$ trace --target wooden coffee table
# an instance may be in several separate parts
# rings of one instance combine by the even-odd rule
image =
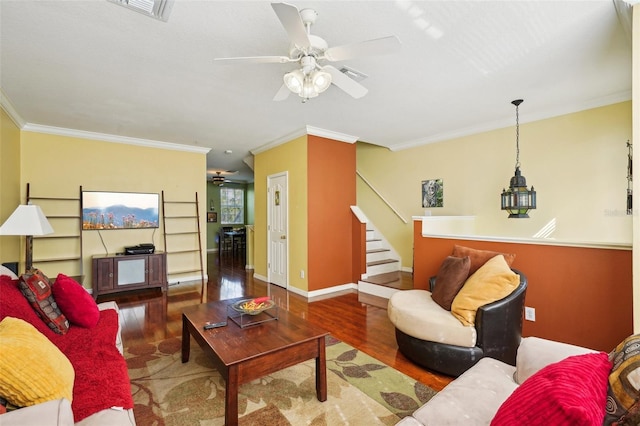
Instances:
[[[196,340],[206,353],[212,357],[216,368],[226,381],[225,398],[225,425],[238,425],[238,388],[242,384],[315,357],[316,363],[316,393],[319,401],[326,401],[327,395],[325,340],[328,332],[282,309],[279,310],[278,319],[242,328],[227,317],[227,306],[243,298],[212,302],[183,308],[182,363],[188,362],[190,354],[190,335]],[[227,326],[208,330],[203,328],[206,323],[213,323],[227,320]]]

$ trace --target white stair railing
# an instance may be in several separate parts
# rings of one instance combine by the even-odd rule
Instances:
[[[394,212],[403,223],[407,224],[408,222],[391,204],[369,181],[357,170],[356,169],[356,174],[360,177],[381,200]]]

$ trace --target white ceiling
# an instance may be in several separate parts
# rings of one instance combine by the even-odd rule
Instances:
[[[519,120],[525,122],[631,99],[631,43],[627,13],[619,20],[616,8],[627,11],[628,5],[610,0],[572,1],[293,1],[298,8],[314,8],[319,16],[311,31],[325,39],[330,47],[391,35],[398,36],[403,46],[398,54],[354,59],[340,63],[370,76],[361,83],[369,89],[367,96],[356,100],[334,86],[305,104],[295,94],[280,103],[272,100],[282,83],[282,75],[295,68],[295,64],[222,64],[212,60],[218,57],[288,55],[288,38],[269,1],[176,0],[167,23],[156,20],[104,0],[0,0],[0,83],[3,104],[28,128],[46,126],[211,148],[206,160],[209,169],[240,170],[234,178],[252,181],[252,173],[242,160],[254,150],[299,134],[308,128],[340,133],[395,150],[515,124],[515,113],[510,101],[524,97]]]

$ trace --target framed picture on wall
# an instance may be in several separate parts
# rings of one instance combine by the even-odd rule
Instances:
[[[443,207],[443,183],[442,179],[431,179],[422,181],[422,208],[439,207]]]
[[[207,222],[217,223],[217,212],[208,212],[207,215]]]

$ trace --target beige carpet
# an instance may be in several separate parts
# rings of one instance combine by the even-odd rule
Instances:
[[[324,402],[317,401],[315,389],[315,361],[311,360],[240,386],[239,405],[239,424],[244,425],[392,425],[430,399],[435,391],[342,342],[329,338],[327,342],[327,363],[328,399]],[[190,362],[183,364],[180,359],[181,340],[176,337],[155,343],[132,346],[125,349],[135,406],[134,412],[138,425],[224,425],[224,381],[198,345],[192,341]]]

